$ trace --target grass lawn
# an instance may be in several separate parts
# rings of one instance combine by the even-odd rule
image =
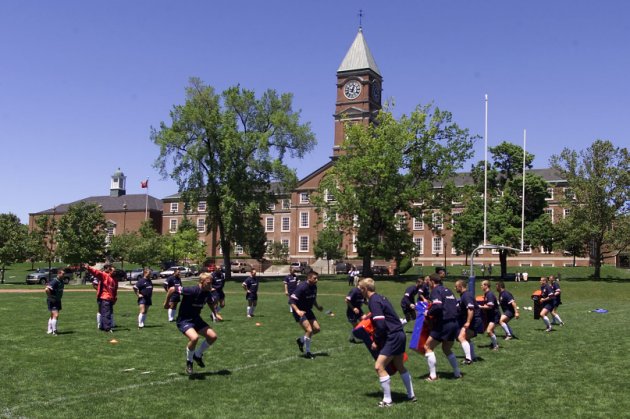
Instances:
[[[567,325],[545,334],[542,320],[534,320],[532,312],[521,310],[522,319],[511,323],[519,340],[502,341],[499,352],[489,351],[487,336],[476,337],[477,354],[484,360],[463,368],[464,380],[452,380],[451,368],[440,350],[437,354],[439,382],[426,383],[428,369],[424,357],[410,351],[407,366],[412,374],[418,404],[405,403],[405,388],[397,375],[391,378],[395,406],[382,410],[375,407],[382,395],[371,357],[363,345],[349,344],[344,298],[348,290],[345,280],[321,280],[319,284],[319,302],[336,316],[317,312],[323,331],[314,337],[312,349],[317,358],[310,361],[299,356],[295,340],[302,332],[289,313],[280,281],[261,282],[258,308],[254,319],[246,319],[244,294],[238,281],[226,284],[227,306],[222,313],[226,321],[213,325],[220,338],[205,354],[206,368],[189,377],[184,374],[186,339],[168,319],[161,305],[165,293],[157,291],[143,331],[136,328],[137,308],[134,293],[121,291],[115,310],[117,345],[108,342],[113,336],[97,331],[95,321],[96,306],[94,293],[89,287],[67,286],[57,336],[46,335],[47,309],[41,285],[28,287],[29,292],[0,293],[0,375],[3,379],[0,394],[0,417],[125,417],[311,417],[315,418],[386,417],[616,417],[629,415],[630,401],[624,396],[630,362],[627,351],[630,346],[630,283],[619,281],[562,281],[563,299],[560,314]],[[378,280],[377,291],[389,297],[399,314],[399,301],[408,283]],[[538,287],[537,282],[507,283],[520,307],[533,305],[529,295]],[[596,307],[610,310],[607,314],[591,313]],[[464,356],[458,343],[453,348],[460,359]],[[203,315],[207,319],[210,313],[204,308]]]

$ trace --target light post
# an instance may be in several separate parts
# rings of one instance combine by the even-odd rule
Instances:
[[[126,232],[126,221],[127,205],[125,201],[123,204],[123,234],[127,233]]]
[[[447,244],[446,240],[443,240],[444,259],[444,268],[446,272],[447,260],[447,254],[446,252],[447,248]]]

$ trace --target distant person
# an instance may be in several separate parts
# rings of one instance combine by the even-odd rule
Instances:
[[[164,289],[168,292],[171,288],[182,285],[181,278],[181,274],[179,268],[174,268],[173,273],[164,281],[163,285]],[[177,308],[177,306],[181,298],[178,293],[173,293],[170,298],[168,310],[168,321],[171,322],[175,321],[175,315]]]
[[[187,337],[188,341],[186,348],[186,372],[189,376],[193,374],[193,360],[199,367],[204,368],[203,354],[217,339],[217,335],[201,317],[201,311],[206,304],[212,309],[212,297],[211,293],[212,285],[212,277],[210,273],[204,272],[199,277],[198,285],[187,287],[181,285],[177,285],[169,288],[165,298],[164,305],[165,310],[169,308],[172,295],[178,294],[182,297],[176,321],[177,326],[181,333]],[[204,338],[199,348],[195,348],[200,338]]]
[[[292,268],[289,274],[285,277],[283,281],[285,297],[286,295],[288,299],[289,312],[291,313],[292,311],[290,296],[295,290],[300,282],[297,273],[296,269]]]
[[[557,280],[552,274],[549,278],[549,282],[554,292],[554,306],[552,310],[552,318],[551,325],[560,325],[564,326],[564,323],[560,317],[558,313],[559,306],[562,304],[561,299],[561,290],[559,282],[559,277]]]
[[[212,296],[212,303],[213,309],[211,313],[213,321],[223,321],[223,317],[220,313],[225,306],[225,295],[224,291],[225,279],[225,275],[223,271],[219,269],[215,269],[211,274],[212,278],[212,288],[211,292]]]
[[[109,333],[113,333],[114,322],[113,322],[114,306],[117,300],[118,283],[118,279],[125,276],[123,271],[116,271],[113,265],[109,264],[105,264],[102,271],[87,265],[85,267],[90,274],[95,277],[97,283],[96,287],[97,291],[97,301],[99,302],[100,324],[101,330]]]
[[[436,267],[435,272],[435,273],[439,275],[443,281],[446,276],[446,268],[444,267]]]
[[[314,356],[311,351],[311,341],[313,336],[322,330],[312,310],[313,305],[321,312],[323,308],[317,301],[317,289],[318,275],[316,271],[311,271],[307,276],[307,280],[299,284],[296,289],[291,295],[290,299],[292,308],[292,313],[295,320],[301,326],[304,331],[304,335],[295,340],[301,353],[305,351],[305,358],[313,360]]]
[[[483,280],[481,287],[484,294],[484,303],[479,308],[485,312],[487,321],[486,333],[491,340],[490,349],[496,352],[499,348],[496,336],[494,332],[496,326],[499,322],[500,316],[498,300],[490,288],[490,282],[487,280]]]
[[[488,268],[488,275],[491,276],[492,276],[493,265],[491,264],[489,264],[487,270]]]
[[[358,341],[354,338],[353,331],[354,327],[360,322],[364,314],[362,308],[365,301],[363,295],[358,287],[353,287],[349,292],[345,298],[346,307],[346,315],[348,322],[352,325],[352,329],[350,333],[349,340],[352,343],[359,343],[362,341]]]
[[[137,297],[137,303],[139,308],[138,321],[138,328],[143,329],[145,322],[147,313],[152,303],[153,284],[151,278],[151,269],[145,268],[142,275],[133,286],[133,289]]]
[[[257,277],[257,273],[255,269],[251,269],[250,276],[241,284],[246,293],[247,307],[247,317],[251,319],[254,315],[255,310],[257,306],[259,282]]]
[[[461,378],[461,372],[457,363],[457,359],[455,355],[452,351],[452,347],[459,333],[459,329],[457,321],[457,302],[451,290],[445,287],[442,283],[442,278],[438,273],[430,275],[431,291],[430,298],[431,304],[427,311],[427,315],[432,319],[432,325],[430,333],[425,345],[425,355],[429,369],[429,377],[425,380],[430,381],[434,381],[438,380],[437,371],[437,362],[434,350],[438,345],[442,345],[442,350],[453,369],[454,378]]]
[[[51,279],[46,286],[45,290],[47,297],[47,304],[50,315],[49,316],[47,334],[57,335],[57,328],[59,313],[62,309],[62,300],[64,289],[64,273],[62,269],[58,269],[57,273],[57,277]]]
[[[553,309],[555,305],[555,293],[551,285],[549,285],[547,277],[541,277],[540,282],[540,291],[541,289],[540,301],[542,308],[540,314],[540,316],[544,323],[546,328],[545,331],[550,332],[552,331],[552,327],[549,320],[547,316]]]
[[[499,281],[496,286],[496,289],[499,294],[499,304],[503,312],[500,318],[499,323],[506,333],[505,340],[509,340],[515,337],[512,330],[508,324],[509,321],[513,318],[519,319],[519,312],[518,307],[512,294],[505,289],[505,285],[503,281]]]
[[[457,339],[460,343],[464,352],[465,358],[462,364],[470,365],[476,358],[474,351],[474,346],[472,339],[480,333],[483,333],[483,321],[481,315],[481,311],[475,297],[472,292],[467,290],[467,283],[463,280],[457,280],[455,284],[456,291],[460,294],[458,322],[460,328]]]
[[[380,350],[375,362],[374,367],[378,376],[383,393],[383,399],[379,402],[378,407],[390,407],[393,403],[391,395],[391,378],[386,368],[391,362],[396,367],[406,388],[408,401],[416,401],[410,374],[404,366],[404,356],[406,345],[406,335],[398,316],[390,302],[384,297],[376,293],[375,284],[373,278],[364,278],[359,281],[358,286],[364,298],[368,300],[368,304],[374,329],[374,340],[372,344],[372,350]]]

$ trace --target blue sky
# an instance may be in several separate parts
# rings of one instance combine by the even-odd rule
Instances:
[[[0,213],[12,212],[26,222],[29,214],[89,196],[109,194],[110,176],[119,167],[127,176],[127,193],[141,193],[140,180],[150,177],[150,195],[162,198],[178,191],[173,181],[161,179],[152,165],[159,151],[149,138],[151,127],[169,119],[169,109],[184,101],[184,89],[192,75],[221,91],[236,84],[262,93],[267,88],[294,93],[294,109],[301,109],[302,120],[311,124],[319,145],[305,160],[289,162],[301,178],[327,162],[332,150],[336,71],[359,28],[358,11],[362,8],[364,35],[384,78],[383,97],[395,101],[395,114],[409,113],[417,105],[431,102],[453,113],[455,121],[475,134],[484,135],[484,93],[489,95],[489,145],[505,141],[522,144],[523,130],[527,129],[527,149],[536,156],[534,167],[547,167],[549,157],[567,147],[583,150],[597,138],[608,139],[618,146],[630,146],[630,24],[630,1],[531,0],[526,2],[466,0],[387,2],[366,0],[268,1],[165,1],[161,0],[59,1],[5,0],[0,3],[0,131],[3,183]],[[483,158],[483,139],[476,144],[476,160]]]

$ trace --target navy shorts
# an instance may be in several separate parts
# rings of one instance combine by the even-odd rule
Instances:
[[[225,294],[223,290],[221,288],[220,290],[216,290],[212,291],[211,295],[213,300],[216,302],[221,301],[225,299]]]
[[[437,325],[430,333],[430,336],[434,339],[441,342],[446,341],[455,341],[459,333],[460,329],[456,320],[450,320]]]
[[[511,319],[515,317],[515,313],[511,310],[505,310],[502,314],[509,318],[507,319]]]
[[[53,299],[47,299],[48,311],[52,312],[53,311],[61,311],[62,309],[62,305],[61,300]]]
[[[417,315],[415,308],[413,310],[410,306],[406,305],[401,305],[401,308],[405,317],[406,321],[415,320]]]
[[[554,301],[548,301],[543,304],[541,309],[547,309],[547,311],[552,311],[555,306],[554,303]]]
[[[497,310],[496,310],[488,313],[487,318],[488,323],[492,322],[493,323],[498,324],[500,320],[500,312]]]
[[[404,331],[400,331],[388,334],[386,341],[383,347],[379,350],[379,355],[390,356],[402,355],[405,351],[406,345],[406,335]]]
[[[199,332],[204,329],[209,327],[208,323],[207,323],[199,316],[192,319],[180,319],[178,318],[176,323],[179,330],[184,334],[188,329],[194,328],[195,331]]]
[[[246,293],[246,300],[249,301],[258,301],[257,294]]]
[[[138,305],[152,306],[152,298],[146,297],[139,297],[138,300]]]
[[[352,323],[350,324],[355,324],[359,322],[364,313],[363,313],[361,309],[359,309],[359,313],[357,315],[352,308],[347,308],[346,314],[348,322]]]
[[[296,322],[301,323],[305,320],[314,321],[316,320],[316,317],[311,309],[308,310],[305,310],[305,312],[304,316],[300,317],[297,315],[295,311],[292,311],[292,314]]]
[[[559,307],[562,303],[560,298],[556,297],[554,305],[554,308]]]
[[[181,301],[181,298],[179,293],[175,293],[171,295],[169,299],[169,302],[173,303],[177,303]]]

